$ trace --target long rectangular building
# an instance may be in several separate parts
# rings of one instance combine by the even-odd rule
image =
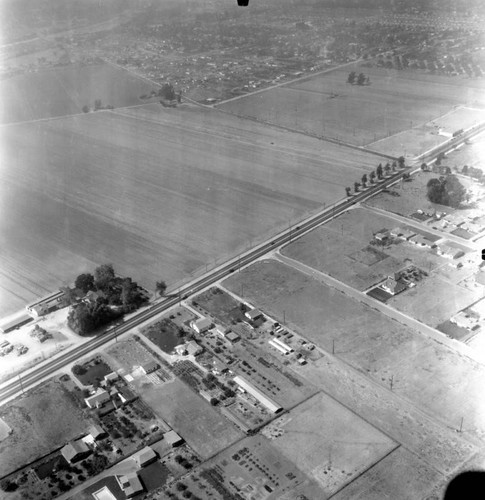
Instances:
[[[243,378],[239,376],[235,376],[234,380],[240,388],[244,390],[250,394],[269,410],[274,413],[280,412],[283,408],[276,403],[256,388]]]
[[[293,348],[288,345],[277,338],[274,338],[273,341],[284,349],[290,353],[294,351]]]
[[[274,339],[268,341],[268,343],[273,347],[279,351],[284,355],[285,355],[289,354],[289,350],[286,349],[282,346],[277,343],[276,343]]]

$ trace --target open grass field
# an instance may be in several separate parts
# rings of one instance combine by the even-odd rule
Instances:
[[[248,116],[296,130],[306,131],[320,136],[324,135],[358,145],[365,145],[425,123],[446,113],[457,105],[484,106],[485,79],[458,79],[422,74],[410,71],[396,71],[364,67],[357,64],[343,69],[337,69],[293,83],[223,103],[219,107],[242,116]],[[347,76],[352,69],[370,76],[370,84],[362,86],[346,84]]]
[[[117,67],[106,64],[88,66],[74,65],[25,74],[0,81],[0,93],[2,100],[0,107],[0,123],[13,123],[75,114],[80,113],[85,105],[92,109],[96,99],[101,99],[103,105],[111,105],[115,107],[129,106],[144,103],[138,98],[155,88],[147,82]]]
[[[97,264],[112,262],[117,273],[131,277],[150,289],[162,278],[171,284],[197,271],[202,272],[229,255],[234,255],[319,208],[322,204],[336,201],[345,194],[344,187],[374,168],[378,157],[278,130],[214,111],[185,107],[169,110],[156,104],[143,107],[93,113],[40,122],[5,126],[2,130],[0,208],[0,231],[5,243],[0,250],[0,272],[2,287],[0,316],[44,293],[73,280],[77,274],[92,270]]]
[[[4,476],[18,468],[63,445],[68,441],[82,434],[89,426],[91,422],[83,417],[83,412],[75,405],[73,400],[62,384],[54,380],[50,380],[5,405],[0,410],[0,417],[11,429],[11,433],[0,442],[0,477]]]
[[[207,458],[217,453],[242,437],[242,433],[204,400],[177,378],[173,382],[160,385],[145,386],[142,397],[158,415],[171,425],[201,457]]]
[[[319,393],[287,414],[274,421],[268,426],[276,437],[272,441],[273,446],[280,451],[310,477],[320,484],[325,496],[330,496],[378,462],[398,446],[394,441],[325,394]],[[263,435],[267,433],[269,429],[263,429]],[[276,428],[281,433],[274,434]]]
[[[461,416],[468,420],[467,432],[474,439],[485,437],[485,406],[481,397],[480,377],[485,376],[485,367],[420,333],[412,330],[385,315],[294,269],[275,261],[265,260],[257,263],[226,280],[224,286],[235,292],[243,285],[248,299],[280,322],[285,318],[287,325],[306,338],[331,353],[334,340],[336,356],[381,386],[388,389],[391,376],[394,382],[393,390],[446,426],[454,428],[459,425]],[[320,379],[316,376],[310,376],[309,380],[315,383]]]

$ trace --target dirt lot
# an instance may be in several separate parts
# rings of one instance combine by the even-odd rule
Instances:
[[[51,69],[5,79],[0,81],[0,93],[3,97],[2,106],[0,110],[0,123],[19,122],[81,113],[84,105],[93,108],[95,99],[101,99],[102,105],[110,105],[117,107],[142,104],[139,96],[150,92],[155,87],[119,68],[107,65],[73,66]]]
[[[71,439],[80,435],[89,427],[90,423],[84,416],[82,411],[74,404],[70,395],[58,381],[51,380],[0,408],[0,416],[12,430],[11,434],[0,442],[0,477],[61,446]]]
[[[169,284],[186,279],[192,273],[205,271],[229,255],[234,255],[319,208],[322,204],[336,201],[345,194],[344,187],[375,167],[376,157],[299,135],[293,135],[211,110],[182,107],[170,110],[157,105],[147,105],[140,108],[128,108],[5,127],[2,132],[2,162],[0,198],[0,231],[7,243],[1,249],[2,313],[6,314],[36,297],[71,281],[78,273],[90,271],[100,263],[111,262],[118,272],[153,290],[156,281],[162,278]]]
[[[378,246],[370,245],[374,234],[383,229],[391,230],[396,227],[403,227],[402,223],[398,220],[363,209],[358,208],[349,211],[283,248],[282,254],[328,274],[359,290],[365,290],[375,284],[412,263],[428,273],[448,262],[430,250],[422,249],[407,242],[400,242],[387,246]],[[411,228],[417,232],[424,233],[425,229]]]
[[[378,462],[398,445],[389,438],[325,394],[320,393],[300,405],[289,413],[274,421],[261,432],[271,440],[272,444],[309,476],[319,483],[325,495],[331,495]]]
[[[173,382],[160,385],[145,386],[142,397],[152,408],[158,414],[175,429],[201,457],[207,458],[228,446],[242,437],[242,433],[231,423],[221,415],[204,400],[176,378]]]
[[[461,416],[468,420],[467,433],[474,439],[485,437],[485,406],[481,404],[481,388],[479,380],[485,375],[485,369],[477,363],[428,338],[424,335],[413,331],[335,290],[285,265],[271,261],[261,261],[225,281],[224,286],[236,292],[243,283],[246,296],[263,310],[282,322],[284,316],[288,326],[309,340],[321,346],[328,352],[332,352],[332,341],[335,341],[335,355],[383,387],[389,388],[389,379],[393,377],[395,391],[445,425],[455,428],[459,425]],[[313,382],[319,380],[317,376],[310,376],[309,380]]]
[[[222,109],[244,116],[249,116],[297,130],[307,131],[319,136],[324,135],[359,145],[367,144],[425,123],[448,112],[456,105],[473,105],[484,102],[483,93],[484,82],[459,79],[459,84],[447,77],[433,76],[404,71],[390,71],[356,65],[355,70],[370,76],[370,85],[359,86],[346,83],[348,74],[353,68],[339,69],[298,82],[228,102],[220,105]]]

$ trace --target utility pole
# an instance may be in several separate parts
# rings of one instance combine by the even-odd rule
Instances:
[[[464,417],[461,418],[459,433],[463,433],[462,432]]]
[[[333,338],[332,343],[332,355],[334,355],[335,351],[335,341]]]
[[[391,375],[390,380],[390,389],[392,392],[393,388],[393,375]]]
[[[286,324],[286,321],[285,310],[283,310],[283,324],[287,325]]]

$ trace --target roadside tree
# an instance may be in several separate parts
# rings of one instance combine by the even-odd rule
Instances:
[[[364,188],[366,188],[367,181],[368,181],[366,173],[365,175],[364,173],[361,179],[363,189]]]
[[[346,187],[345,189],[346,193],[347,196],[351,196],[351,189],[350,187]]]
[[[377,167],[376,170],[377,177],[379,180],[382,179],[383,169],[381,162]]]
[[[354,184],[354,190],[356,194],[359,191],[360,183],[356,182]]]
[[[160,294],[158,295],[163,296],[166,290],[167,286],[164,280],[156,282],[156,291]]]

